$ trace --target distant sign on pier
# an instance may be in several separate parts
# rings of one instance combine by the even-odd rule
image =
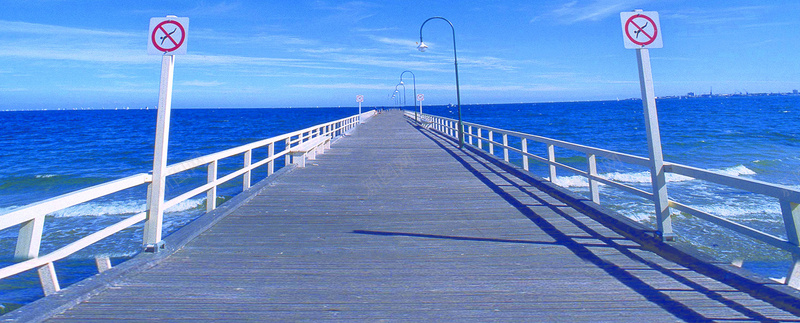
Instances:
[[[165,55],[186,54],[187,50],[187,40],[189,17],[173,17],[155,17],[150,20],[148,47],[148,54],[155,55]]]
[[[623,34],[624,45],[626,49],[663,48],[659,18],[658,13],[653,11],[648,12],[640,11],[635,11],[631,12],[620,12]]]

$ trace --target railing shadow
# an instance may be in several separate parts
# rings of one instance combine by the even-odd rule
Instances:
[[[769,322],[777,321],[753,310],[734,300],[728,298],[719,292],[711,289],[689,279],[672,270],[640,256],[631,251],[640,248],[623,245],[593,229],[585,223],[562,211],[559,207],[544,200],[529,189],[512,181],[506,173],[499,171],[495,161],[481,156],[466,149],[458,149],[456,140],[431,130],[424,129],[409,119],[409,124],[413,125],[418,131],[435,143],[450,155],[466,169],[495,193],[522,213],[548,235],[556,241],[551,244],[561,245],[567,248],[577,256],[593,264],[648,300],[681,319],[694,322],[709,322],[713,321],[690,307],[691,305],[684,304],[667,295],[664,290],[655,287],[613,262],[603,259],[588,248],[598,246],[579,242],[572,237],[559,230],[557,226],[535,212],[527,205],[504,190],[503,187],[512,186],[539,202],[561,217],[580,229],[593,239],[600,240],[604,246],[612,248],[629,259],[645,266],[687,287],[687,291],[694,291],[739,313],[748,319]],[[519,241],[506,241],[502,239],[495,239],[437,236],[406,233],[361,231],[355,233],[382,235],[398,235],[427,238],[496,242],[510,242],[523,243]],[[501,184],[484,175],[489,173],[499,178]],[[800,319],[791,321],[800,322]]]

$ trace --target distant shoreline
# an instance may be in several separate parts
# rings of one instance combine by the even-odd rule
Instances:
[[[736,93],[710,94],[712,93],[700,94],[689,93],[685,95],[658,96],[656,100],[675,99],[719,98],[761,97],[800,97],[798,90],[791,92]],[[111,111],[132,110],[136,111],[157,110],[157,107],[142,107],[136,108],[128,107],[106,108],[83,107],[85,108],[55,108],[51,109],[47,108],[31,109],[1,109],[0,112],[37,111]],[[333,107],[312,106],[308,107],[172,107],[173,110],[202,110],[225,109],[350,109],[357,108],[357,106],[339,106]],[[637,101],[642,99],[637,97],[632,98],[616,99],[590,100],[560,101],[524,102],[482,103],[467,103],[461,105],[463,106],[494,105],[535,104],[564,103],[593,102]],[[414,105],[397,106],[391,105],[384,106],[365,106],[361,109],[384,109],[405,108],[414,107]],[[453,104],[436,104],[432,105],[424,105],[424,107],[437,107],[456,106]]]

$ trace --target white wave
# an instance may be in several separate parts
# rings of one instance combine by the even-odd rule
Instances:
[[[624,173],[616,172],[600,174],[599,176],[601,177],[615,182],[633,184],[649,184],[651,181],[650,172],[646,171],[645,172],[629,173]],[[588,179],[582,176],[577,175],[573,176],[557,176],[556,179],[555,184],[564,187],[588,187]],[[676,174],[668,173],[666,177],[668,182],[680,182],[693,180],[693,178]],[[601,186],[606,184],[600,183]]]
[[[782,223],[782,219],[780,215],[781,211],[780,206],[776,203],[748,203],[744,202],[736,204],[721,204],[697,206],[698,209],[704,212],[724,218],[743,221],[756,221]]]
[[[203,206],[206,200],[205,198],[199,198],[197,199],[190,199],[182,202],[166,210],[168,212],[178,212],[191,210],[199,207]]]
[[[47,178],[52,178],[57,176],[59,175],[51,174],[45,174],[43,175],[37,175],[34,177],[38,179]]]
[[[617,172],[601,174],[600,176],[606,179],[611,180],[616,182],[627,183],[651,183],[651,175],[649,171],[643,171],[645,172],[629,173],[621,173]],[[693,178],[677,174],[671,173],[667,173],[666,176],[667,182],[680,182],[693,180]]]
[[[146,210],[146,201],[110,201],[108,202],[90,202],[74,206],[54,212],[50,214],[56,217],[96,216],[118,215],[129,214],[134,214],[142,212]]]
[[[588,187],[588,181],[584,176],[556,176],[554,183],[559,186],[564,187]]]
[[[73,206],[50,214],[56,217],[96,216],[124,215],[131,214],[135,214],[146,211],[146,200],[128,200],[125,201],[91,202]],[[199,198],[197,199],[190,199],[182,202],[166,210],[166,212],[178,212],[191,210],[202,206],[206,198]]]
[[[723,169],[717,170],[714,171],[727,175],[732,176],[743,176],[756,175],[756,173],[745,166],[743,165],[739,165],[737,166],[731,167]]]

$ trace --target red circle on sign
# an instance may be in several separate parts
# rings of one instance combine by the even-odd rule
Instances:
[[[359,102],[363,102],[363,95],[357,95],[356,97],[356,101]]]
[[[186,35],[184,27],[178,22],[173,20],[167,20],[158,24],[154,29],[151,36],[151,40],[155,48],[163,52],[170,52],[180,48],[184,41]],[[166,31],[163,26],[169,24],[175,25],[181,32],[180,40],[176,41],[172,36],[175,31],[171,33]],[[160,31],[164,33],[164,37],[159,37],[161,41],[160,43],[156,41],[156,34]],[[160,46],[165,43],[163,42],[167,42],[167,46]],[[169,46],[170,43],[174,46]]]
[[[632,16],[626,21],[625,26],[625,32],[628,39],[632,42],[637,45],[644,46],[648,45],[652,43],[656,40],[658,33],[657,25],[655,23],[651,18],[645,15],[638,14]],[[640,26],[633,21],[636,18],[642,18],[648,21],[653,27],[653,35],[649,35],[645,30],[644,32],[644,27]],[[643,33],[648,39],[647,41],[641,42],[634,39],[631,34],[630,28],[629,28],[632,23],[636,29],[637,37],[639,33]]]

